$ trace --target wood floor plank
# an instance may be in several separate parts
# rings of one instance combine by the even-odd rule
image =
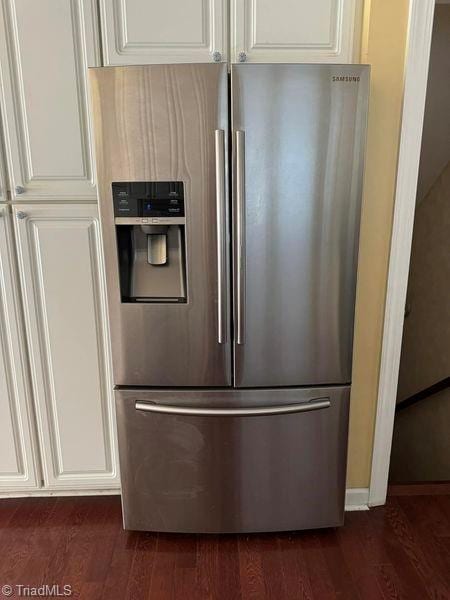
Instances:
[[[288,600],[285,580],[283,576],[282,561],[277,535],[268,534],[261,536],[255,536],[253,541],[256,550],[261,556],[261,564],[263,577],[267,598],[275,600]]]
[[[204,597],[209,597],[214,600],[241,600],[243,597],[241,592],[240,571],[240,567],[238,545],[238,540],[237,536],[225,535],[227,536],[201,536],[197,548],[197,568],[199,583],[199,590],[202,595],[205,589],[209,594]],[[205,543],[209,545],[209,549],[210,559],[206,558],[203,551],[205,547]],[[206,559],[207,570],[203,572]]]
[[[325,557],[322,551],[320,536],[323,532],[307,532],[296,534],[298,542],[303,552],[309,578],[311,582],[313,593],[314,600],[322,600],[335,599],[336,596],[332,580]]]
[[[445,515],[445,517],[449,526],[450,526],[450,504],[449,497],[450,499],[450,494],[447,496],[439,496],[435,498],[435,501],[443,515]]]
[[[8,531],[8,525],[15,513],[27,499],[21,498],[17,499],[13,498],[3,498],[0,503],[0,539],[1,541],[2,534]]]
[[[57,498],[52,498],[52,502],[44,501],[47,506],[47,512],[41,514],[42,520],[38,527],[33,521],[33,528],[37,533],[31,539],[32,546],[28,558],[23,564],[21,573],[17,576],[23,583],[38,586],[43,582],[42,578],[51,559],[58,549],[58,535],[55,535],[55,531],[53,525],[53,521],[58,511],[58,502]]]
[[[24,575],[24,565],[28,564],[30,555],[41,558],[42,549],[40,547],[42,532],[41,528],[54,505],[55,499],[32,498],[22,503],[9,521],[1,547],[9,549],[4,554],[0,566],[0,580],[9,584],[28,584],[27,580],[20,580]]]
[[[102,582],[105,580],[110,567],[117,537],[122,530],[117,526],[121,519],[121,509],[114,497],[109,497],[101,502],[96,513],[96,519],[88,547],[83,547],[80,543],[80,551],[85,553],[89,558],[85,577],[88,581],[97,582]]]
[[[199,583],[197,576],[198,544],[198,536],[178,535],[174,540],[177,545],[178,550],[175,550],[177,557],[174,576],[176,583],[176,592],[175,597],[188,598],[191,596],[195,598],[202,598]]]
[[[136,543],[134,547],[133,559],[131,564],[127,581],[126,593],[124,598],[131,600],[150,597],[150,591],[155,563],[155,555],[158,538],[157,534],[149,533],[140,533],[136,535]]]
[[[397,573],[393,566],[390,564],[383,563],[374,567],[376,573],[377,583],[382,594],[382,597],[388,600],[409,600],[408,596],[406,596],[402,590],[402,586]]]
[[[118,526],[119,532],[108,572],[106,576],[102,593],[102,600],[109,600],[115,597],[125,599],[135,552],[135,548],[140,538],[144,536],[139,532],[128,532],[122,531],[121,522]]]
[[[450,495],[405,495],[400,493],[388,499],[387,505],[364,512],[348,513],[344,528],[281,534],[194,536],[123,531],[119,497],[31,498],[0,501],[0,583],[31,585],[72,585],[74,599],[90,600],[325,600],[450,599]]]
[[[398,537],[387,514],[387,507],[373,509],[369,514],[367,520],[367,527],[370,543],[369,555],[378,574],[385,574],[387,578],[386,584],[383,588],[385,593],[390,593],[392,587],[400,597],[410,600],[424,600],[430,597],[423,582],[403,547],[403,539]],[[381,585],[384,581],[378,577],[378,581]]]
[[[54,541],[48,562],[41,578],[42,583],[52,582],[57,583],[63,583],[63,576],[70,563],[70,557],[73,550],[73,541],[77,534],[81,525],[88,517],[92,504],[89,499],[83,498],[58,498],[57,509],[51,521],[51,535]],[[78,593],[80,590],[74,590]]]
[[[175,570],[177,558],[176,550],[178,542],[169,534],[158,534],[156,543],[154,563],[152,567],[152,575],[148,597],[151,600],[172,600],[176,597],[177,583],[175,579]]]
[[[218,580],[219,570],[219,537],[214,535],[209,536],[199,536],[197,540],[197,572],[196,576],[197,580],[196,585],[201,597],[205,600],[214,600],[219,597],[220,591],[219,578]],[[224,573],[227,571],[224,568]]]
[[[314,596],[312,586],[308,572],[304,553],[302,547],[298,542],[296,534],[281,534],[278,539],[281,561],[282,574],[285,584],[287,598],[294,598],[300,600],[313,600]]]
[[[322,549],[330,575],[336,595],[340,597],[358,600],[365,600],[359,593],[351,575],[351,572],[341,548],[336,530],[332,529],[324,532],[320,536],[320,540]]]
[[[408,557],[412,567],[411,571],[418,575],[422,582],[427,594],[432,598],[445,598],[449,588],[432,562],[421,546],[421,538],[411,525],[396,498],[391,498],[388,503],[386,509],[386,513],[398,540],[400,541],[403,551]]]
[[[445,586],[450,586],[450,555],[443,540],[448,532],[447,524],[442,521],[442,516],[434,503],[435,497],[413,497],[402,496],[396,499],[400,507],[414,528],[415,535],[419,543],[423,555],[427,557],[428,565],[428,576],[441,582]],[[432,557],[432,566],[431,566],[429,557]]]
[[[336,530],[336,535],[350,575],[360,597],[364,600],[378,600],[385,597],[377,578],[377,573],[373,565],[366,560],[366,550],[359,535],[359,531],[365,519],[365,514],[359,511],[347,515],[345,526]]]
[[[256,549],[252,540],[253,536],[240,536],[238,539],[238,548],[240,573],[241,591],[243,598],[250,600],[263,600],[267,598],[262,566],[261,555]]]

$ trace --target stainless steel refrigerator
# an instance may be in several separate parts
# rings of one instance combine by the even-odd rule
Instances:
[[[180,532],[240,532],[290,530],[341,525],[343,521],[356,271],[370,68],[360,65],[241,64],[228,68],[223,64],[131,66],[91,69],[100,211],[105,256],[119,444],[124,524],[128,529]]]

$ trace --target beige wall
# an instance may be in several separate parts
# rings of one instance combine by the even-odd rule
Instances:
[[[409,0],[365,0],[364,23],[362,41],[361,62],[372,64],[367,155],[360,243],[354,349],[353,381],[351,403],[348,469],[348,487],[365,487],[369,486],[378,383],[389,251],[392,223],[397,160],[402,103],[404,66]]]

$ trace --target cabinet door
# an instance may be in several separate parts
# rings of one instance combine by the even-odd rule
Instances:
[[[13,240],[11,235],[10,216],[5,205],[0,205],[0,487],[1,491],[26,490],[38,487],[38,482],[32,433],[30,404],[31,400],[26,378],[26,367],[18,294],[18,283],[15,278],[13,254]]]
[[[362,11],[362,0],[276,0],[231,0],[231,62],[323,62],[346,63],[358,61],[353,42],[359,39],[360,26]]]
[[[228,0],[100,0],[104,56],[105,65],[165,63],[178,63],[222,61],[227,60],[227,47],[226,42],[228,14]]]
[[[118,485],[114,416],[105,299],[103,284],[103,269],[97,209],[96,205],[64,205],[42,206],[24,205],[14,209],[16,230],[36,411],[38,433],[41,446],[44,481],[49,488],[110,488]]]
[[[2,0],[3,9],[0,13],[0,101],[3,106],[4,134],[11,186],[12,199],[22,201],[39,200],[94,199],[96,194],[93,170],[91,136],[88,110],[87,67],[99,65],[99,44],[96,29],[96,4],[94,0],[40,0],[34,3],[27,0]]]

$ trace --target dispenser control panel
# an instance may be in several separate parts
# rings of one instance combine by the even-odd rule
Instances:
[[[165,182],[157,181],[151,182],[112,182],[112,191],[114,206],[114,215],[116,218],[121,217],[127,217],[174,218],[185,217],[184,202],[184,193],[183,182],[175,181]]]

